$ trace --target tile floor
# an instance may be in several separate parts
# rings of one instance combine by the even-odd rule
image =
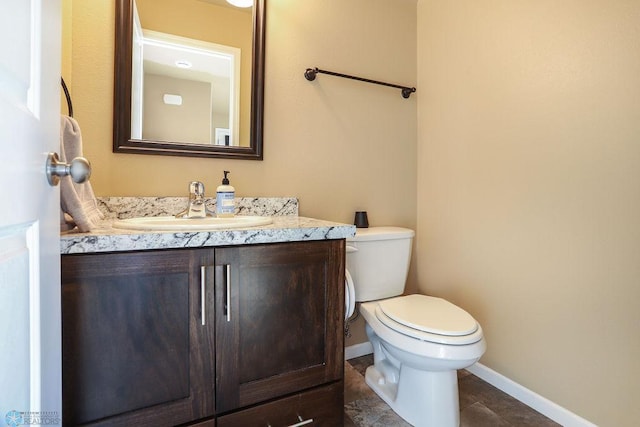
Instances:
[[[477,377],[467,371],[459,371],[460,427],[500,427],[507,426],[530,427],[550,427],[559,425],[527,406]],[[345,427],[411,427],[385,404],[364,382],[364,372],[373,362],[372,354],[349,360],[345,365]]]

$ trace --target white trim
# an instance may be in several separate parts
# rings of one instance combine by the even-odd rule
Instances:
[[[477,363],[467,368],[468,371],[507,394],[565,427],[597,427],[596,425],[586,420],[553,402],[515,382],[480,363]],[[351,359],[373,353],[373,349],[371,343],[367,342],[356,344],[345,348],[345,360]]]
[[[479,363],[477,363],[466,369],[480,378],[535,410],[565,427],[596,427],[596,425],[584,419],[553,402],[485,366]]]
[[[345,348],[345,360],[348,360],[373,353],[373,348],[370,342],[366,341],[367,342],[352,345]]]

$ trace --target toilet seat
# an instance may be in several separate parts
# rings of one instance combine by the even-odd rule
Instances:
[[[464,345],[474,343],[482,339],[482,331],[474,318],[462,309],[444,299],[415,294],[379,301],[374,313],[382,324],[404,335],[424,341],[452,345]]]

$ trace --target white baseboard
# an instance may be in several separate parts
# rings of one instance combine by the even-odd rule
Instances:
[[[597,427],[596,425],[584,419],[564,408],[485,366],[479,363],[477,363],[466,369],[488,383],[492,385],[549,418],[565,427]],[[372,345],[368,342],[364,343],[356,344],[345,348],[345,360],[351,359],[373,353]]]
[[[597,427],[596,425],[584,419],[564,408],[515,382],[493,370],[479,363],[477,363],[466,369],[488,383],[492,385],[542,414],[565,427]]]
[[[347,360],[366,355],[373,353],[373,349],[371,344],[368,340],[366,342],[353,345],[345,348],[345,360]]]

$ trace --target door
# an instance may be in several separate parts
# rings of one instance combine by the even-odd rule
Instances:
[[[60,272],[59,255],[59,194],[57,189],[49,186],[45,174],[46,153],[59,150],[60,59],[61,18],[59,0],[1,0],[0,5],[0,155],[3,165],[0,169],[0,299],[0,335],[2,342],[0,359],[0,419],[10,425],[34,424],[36,416],[42,424],[60,425],[61,407]]]
[[[206,310],[213,302],[213,250],[180,249],[96,254],[64,255],[62,259],[63,383],[63,424],[72,426],[89,424],[93,426],[173,426],[214,415],[214,389],[213,310]]]
[[[216,410],[218,414],[275,398],[341,379],[343,374],[344,264],[344,240],[328,240],[324,241],[300,242],[215,248],[216,386]]]

